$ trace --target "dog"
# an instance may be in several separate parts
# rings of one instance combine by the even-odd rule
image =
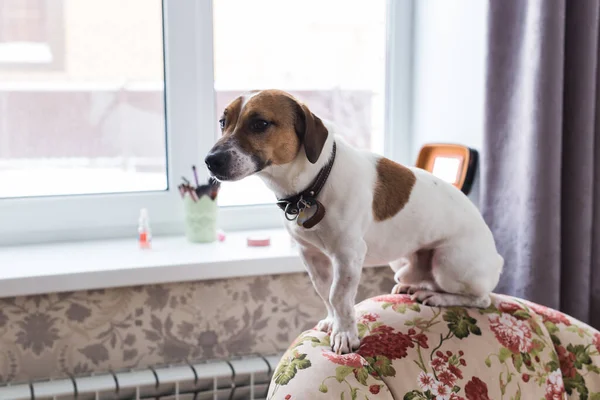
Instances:
[[[285,217],[287,230],[298,245],[300,254],[316,291],[325,303],[328,316],[317,324],[317,329],[331,333],[332,350],[341,355],[357,349],[360,345],[354,308],[362,267],[366,265],[390,265],[395,272],[393,293],[410,293],[415,300],[429,306],[465,306],[485,308],[491,304],[490,294],[498,283],[504,261],[497,252],[493,236],[478,210],[459,189],[424,170],[406,167],[374,153],[355,149],[338,136],[334,126],[321,120],[305,105],[286,92],[275,90],[253,91],[238,97],[226,107],[220,120],[222,135],[206,157],[205,162],[212,176],[221,181],[235,181],[254,174],[260,177],[279,199],[278,205]]]

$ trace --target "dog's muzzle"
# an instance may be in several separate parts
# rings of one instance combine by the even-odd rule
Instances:
[[[230,167],[231,159],[231,153],[228,151],[223,151],[219,150],[208,154],[205,159],[205,162],[209,171],[218,177],[224,177],[228,175]]]

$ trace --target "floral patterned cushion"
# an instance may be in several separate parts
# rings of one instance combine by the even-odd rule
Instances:
[[[429,307],[413,302],[407,295],[385,295],[366,300],[356,306],[361,346],[355,354],[339,355],[331,352],[329,335],[315,330],[305,332],[296,339],[280,362],[272,378],[268,398],[292,400],[307,399],[441,399],[445,400],[540,399],[600,399],[600,333],[581,322],[554,310],[513,297],[493,295],[493,303],[488,309],[448,308]]]

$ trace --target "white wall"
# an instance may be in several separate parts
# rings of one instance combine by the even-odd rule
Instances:
[[[487,15],[487,0],[417,0],[415,7],[415,47],[413,93],[413,120],[412,160],[415,160],[421,145],[427,142],[454,142],[467,145],[479,150],[482,144],[483,124],[483,109],[486,23]]]

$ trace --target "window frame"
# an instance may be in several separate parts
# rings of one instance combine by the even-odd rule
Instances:
[[[217,119],[215,103],[213,45],[213,17],[212,0],[184,1],[163,1],[163,35],[165,70],[165,99],[168,177],[169,188],[160,192],[146,192],[0,199],[0,245],[9,245],[50,242],[135,237],[139,212],[143,206],[149,210],[153,235],[177,235],[183,233],[183,209],[177,186],[182,175],[189,175],[191,164],[202,165],[204,156],[213,145]],[[413,0],[388,0],[387,35],[385,137],[385,155],[399,162],[410,162],[410,121],[412,97],[412,86]],[[279,208],[271,205],[221,207],[219,213],[219,227],[229,231],[283,227]],[[204,180],[209,176],[204,168],[199,168],[199,179]],[[400,112],[389,112],[400,107]]]

